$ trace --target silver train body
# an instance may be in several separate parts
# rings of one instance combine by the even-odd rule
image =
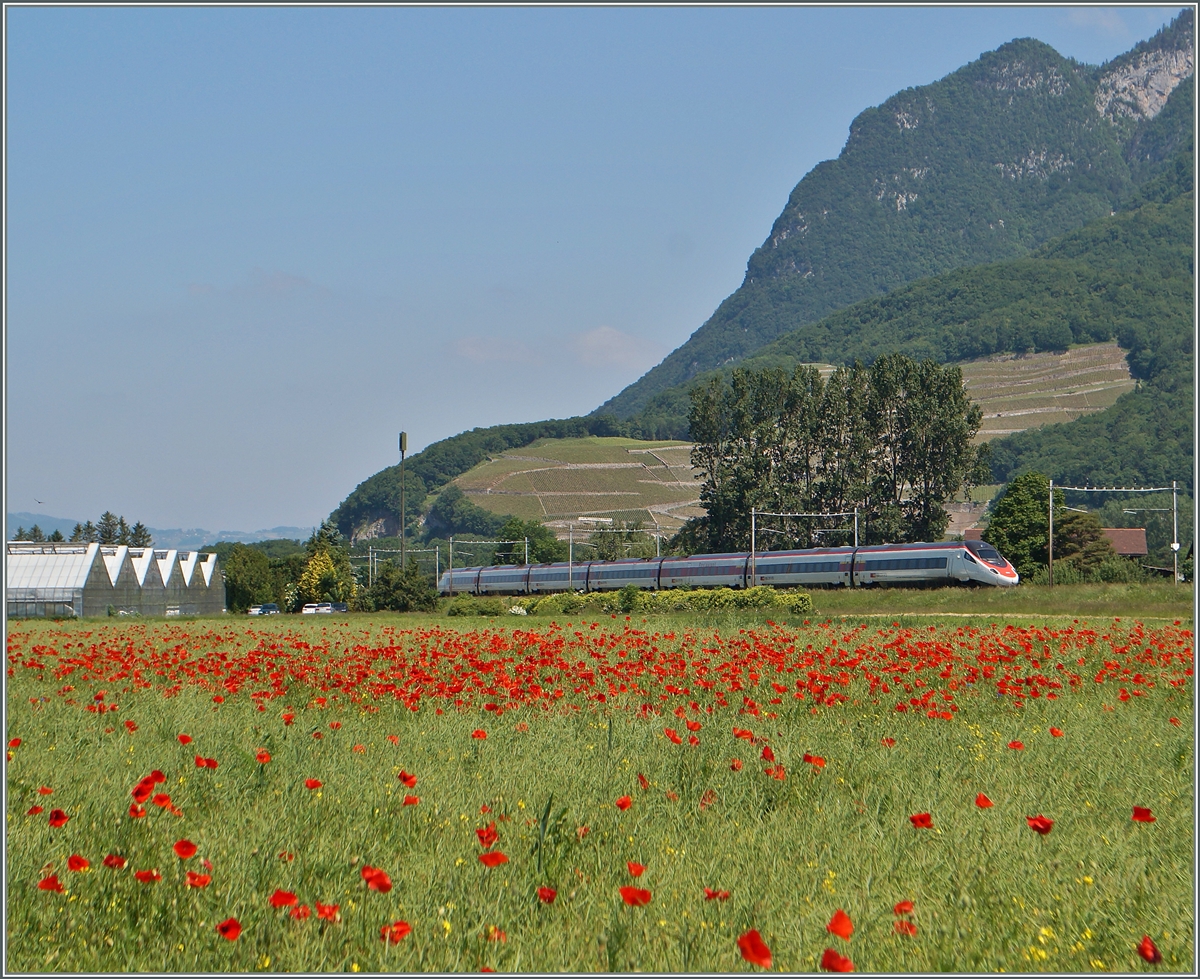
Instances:
[[[1015,569],[989,544],[979,541],[964,541],[773,551],[755,555],[753,566],[749,552],[640,559],[464,568],[445,572],[438,583],[440,594],[501,595],[533,595],[567,591],[588,592],[617,590],[631,584],[640,589],[655,590],[684,587],[821,586],[860,587],[879,584],[956,583],[1014,587],[1020,579]]]

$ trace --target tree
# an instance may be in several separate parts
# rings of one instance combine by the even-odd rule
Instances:
[[[118,543],[119,527],[118,517],[110,511],[104,511],[96,527],[96,531],[99,543],[107,545],[112,545]]]
[[[35,523],[30,530],[28,536],[29,541],[34,542],[45,542],[45,535],[37,523]]]
[[[498,539],[516,542],[499,545],[494,553],[493,565],[525,565],[525,540],[528,539],[529,552],[529,562],[533,564],[568,560],[568,544],[558,540],[554,532],[536,520],[524,521],[512,516],[499,530]]]
[[[116,543],[126,545],[131,544],[130,535],[130,529],[123,515],[118,518],[118,522]]]
[[[275,596],[269,560],[262,552],[240,543],[235,543],[224,556],[220,558],[225,577],[226,605],[231,612],[245,612],[250,606],[273,600]]]
[[[99,533],[97,528],[88,519],[80,529],[80,541],[87,543],[99,542]]]
[[[437,606],[437,592],[433,576],[421,573],[415,558],[409,558],[407,565],[402,569],[397,561],[388,560],[379,565],[375,579],[366,594],[364,605],[369,605],[374,610],[384,610],[400,612],[421,611],[435,611]]]
[[[14,541],[25,541],[29,539],[28,533],[22,525],[16,531],[11,539]]]
[[[153,545],[153,540],[149,530],[145,525],[138,521],[133,527],[129,535],[129,545],[137,547],[149,547]]]
[[[595,549],[595,554],[598,560],[615,560],[621,558],[635,558],[654,557],[656,548],[654,540],[644,531],[640,520],[625,523],[617,520],[608,531],[599,530],[590,535],[588,541]]]
[[[56,529],[47,537],[47,541],[56,543],[64,541],[64,537],[61,531]]]
[[[1028,576],[1048,563],[1049,517],[1049,477],[1039,472],[1028,472],[1014,479],[993,504],[993,514],[982,538],[994,546],[1017,570],[1020,575]],[[1056,520],[1063,504],[1062,491],[1055,491]]]
[[[751,507],[770,512],[843,513],[858,509],[863,543],[940,540],[950,519],[943,505],[964,486],[985,476],[985,451],[971,445],[981,421],[981,410],[967,399],[960,369],[893,355],[878,359],[871,367],[839,368],[825,381],[814,367],[799,365],[790,377],[780,369],[734,369],[728,384],[719,376],[692,392],[690,422],[693,440],[692,464],[701,470],[701,503],[707,515],[692,523],[689,534],[675,537],[675,547],[692,538],[714,553],[749,548]],[[818,524],[797,522],[769,539],[776,546],[815,546]]]
[[[83,541],[84,537],[84,530],[83,525],[77,522],[68,540],[73,543]]]

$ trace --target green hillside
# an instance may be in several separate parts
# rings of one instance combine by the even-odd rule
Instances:
[[[1179,146],[1191,124],[1190,105],[1158,105],[1147,65],[1157,70],[1155,85],[1175,83],[1191,74],[1192,16],[1190,8],[1152,39],[1101,68],[1078,64],[1032,38],[1013,41],[933,84],[903,91],[855,119],[840,157],[816,166],[796,187],[763,245],[750,258],[743,284],[682,347],[595,412],[629,419],[648,407],[654,397],[720,365],[743,359],[777,338],[851,304],[944,271],[1021,256],[1050,239],[1108,215]],[[840,359],[817,343],[814,337],[812,360]],[[1053,341],[1053,332],[1033,340]]]

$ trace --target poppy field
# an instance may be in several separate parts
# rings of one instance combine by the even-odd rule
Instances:
[[[1194,961],[1193,633],[1184,621],[1064,620],[1037,626],[975,620],[933,625],[749,618],[703,628],[680,616],[633,620],[615,616],[468,623],[400,616],[349,616],[317,621],[10,622],[7,636],[6,971],[508,971],[840,971],[1191,972]]]

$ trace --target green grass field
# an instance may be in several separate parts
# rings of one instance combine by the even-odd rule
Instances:
[[[747,613],[704,622],[678,617],[478,621],[388,615],[158,622],[9,623],[8,760],[6,911],[8,971],[755,971],[739,953],[738,937],[757,929],[777,971],[816,971],[827,947],[849,958],[857,971],[1190,972],[1194,961],[1194,771],[1190,617],[1135,624],[1135,617],[1184,607],[1174,594],[1115,597],[1098,588],[1077,597],[1107,610],[1039,621],[1028,603],[991,607],[979,618],[910,623],[909,616],[958,608],[934,593],[813,594],[820,615],[784,626]],[[156,768],[179,816],[148,801],[146,817],[130,817],[131,788]],[[315,913],[301,919],[269,902],[278,889]],[[825,929],[838,908],[854,923],[849,941]],[[381,941],[380,929],[402,920],[412,931],[395,944]],[[1134,949],[1149,934],[1163,960],[1152,967]],[[368,888],[363,865],[387,872],[390,890]],[[649,904],[626,905],[620,887],[649,890]],[[196,856],[181,860],[171,848],[181,838],[197,844]],[[215,931],[229,917],[242,928],[234,942]],[[205,888],[185,887],[185,871],[211,876]],[[1031,613],[1017,626],[999,616],[1005,607]],[[509,859],[489,869],[479,859],[485,848]],[[1054,821],[1046,836],[1027,825],[1038,814]],[[1133,806],[1151,808],[1155,822],[1132,822]],[[486,848],[476,831],[493,824],[499,839]],[[52,806],[70,817],[59,829],[47,825]],[[141,884],[132,873],[153,868],[162,880]],[[128,859],[122,871],[102,865],[108,853]],[[87,871],[68,870],[72,854],[90,861]],[[933,828],[917,828],[909,817],[927,813]],[[64,890],[38,890],[51,874]]]

